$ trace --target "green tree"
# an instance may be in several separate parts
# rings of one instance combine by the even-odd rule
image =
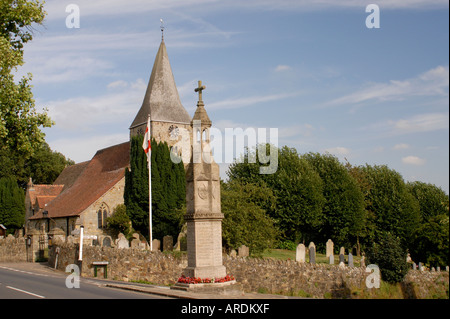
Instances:
[[[448,265],[450,260],[449,255],[449,216],[444,214],[440,215],[434,216],[424,223],[414,232],[412,244],[409,250],[411,254],[412,259],[418,262],[420,261],[426,263],[430,266],[441,266]]]
[[[301,158],[295,149],[285,146],[280,149],[276,149],[278,157],[278,168],[276,172],[272,174],[260,174],[260,168],[262,165],[259,160],[259,154],[256,149],[248,150],[244,156],[242,161],[231,164],[227,173],[229,177],[230,181],[235,181],[242,184],[251,183],[266,188],[272,189],[276,199],[275,205],[267,206],[263,203],[258,203],[276,223],[282,233],[283,239],[296,242],[308,240],[313,240],[315,235],[320,228],[323,221],[322,209],[324,202],[324,198],[322,193],[323,187],[322,181],[314,169],[305,159]],[[254,159],[253,163],[248,159]],[[266,149],[270,146],[267,144]]]
[[[17,229],[23,227],[25,220],[25,197],[24,192],[18,185],[16,181],[13,177],[4,177],[0,179],[0,223],[10,230]]]
[[[417,229],[421,220],[418,202],[407,189],[404,181],[401,175],[397,172],[388,168],[386,165],[380,166],[374,166],[366,165],[361,168],[366,175],[371,186],[370,191],[367,193],[365,201],[367,210],[374,214],[374,222],[376,227],[374,233],[375,238],[382,232],[390,232],[394,235],[400,237],[403,247],[410,247],[413,232]]]
[[[177,164],[173,163],[170,157],[170,153],[167,143],[158,143],[152,138],[151,145],[152,150],[151,156],[152,210],[152,237],[160,239],[166,235],[170,235],[176,238],[181,229],[183,212],[181,209],[185,203],[185,175],[183,161]],[[130,161],[130,170],[126,170],[125,177],[125,185],[124,198],[126,209],[132,223],[134,229],[138,231],[148,239],[149,235],[149,208],[148,167],[146,156],[142,148],[143,136],[136,136],[131,138]]]
[[[423,221],[427,221],[436,216],[441,215],[449,215],[449,196],[440,188],[434,185],[418,181],[413,182],[408,182],[406,186],[408,190],[414,197],[418,202],[421,215]]]
[[[323,194],[326,201],[323,208],[324,222],[322,226],[320,241],[325,242],[329,237],[339,246],[353,246],[358,235],[361,235],[364,228],[366,216],[364,206],[364,197],[356,181],[348,171],[344,165],[334,156],[330,154],[309,153],[302,156],[311,164],[319,175],[323,182]]]
[[[407,273],[409,268],[406,261],[407,254],[405,249],[402,246],[399,238],[388,232],[383,232],[378,234],[378,238],[371,248],[367,249],[367,259],[370,264],[375,264],[380,268],[381,278],[385,281],[392,283],[401,282]]]
[[[23,57],[23,45],[32,39],[32,24],[41,24],[45,16],[42,3],[38,1],[16,0],[2,0],[0,4],[0,123],[0,165],[8,168],[14,176],[22,169],[22,165],[11,165],[11,161],[26,161],[44,142],[44,134],[39,127],[50,127],[53,123],[48,116],[46,110],[41,113],[37,112],[31,89],[31,73],[16,82],[14,78],[14,73],[18,67],[24,64]]]
[[[116,237],[119,233],[123,233],[127,238],[131,231],[131,222],[129,217],[126,211],[126,207],[123,203],[115,207],[111,216],[107,218],[107,224],[108,230],[112,232]]]
[[[259,255],[266,249],[274,247],[279,234],[274,222],[261,207],[261,202],[275,202],[275,198],[271,189],[252,184],[242,184],[235,182],[221,183],[221,207],[224,218],[222,224],[222,235],[224,246],[230,249],[236,249],[242,245],[246,245],[253,255]]]

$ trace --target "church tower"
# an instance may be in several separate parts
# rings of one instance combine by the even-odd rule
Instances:
[[[191,129],[190,125],[191,119],[188,113],[181,103],[170,64],[164,40],[163,38],[156,56],[150,78],[142,105],[130,127],[130,137],[138,135],[142,135],[145,133],[148,116],[150,115],[151,127],[151,135],[155,138],[157,142],[165,141],[171,147],[177,144],[177,152],[181,152],[180,142],[183,136],[190,136]]]

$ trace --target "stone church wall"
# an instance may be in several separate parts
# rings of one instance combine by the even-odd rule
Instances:
[[[108,217],[110,217],[115,207],[120,204],[124,204],[124,194],[125,178],[123,178],[117,183],[109,190],[99,198],[83,212],[82,212],[80,220],[80,224],[84,226],[84,231],[86,235],[100,235],[104,234],[103,230],[99,228],[98,221],[98,217],[97,213],[101,206],[106,207],[108,213]]]

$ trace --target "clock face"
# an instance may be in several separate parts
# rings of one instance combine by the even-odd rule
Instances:
[[[169,128],[169,135],[171,139],[175,139],[178,138],[179,132],[179,128],[175,125],[171,125]]]

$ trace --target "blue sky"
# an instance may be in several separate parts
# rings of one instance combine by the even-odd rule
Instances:
[[[198,99],[194,89],[200,79],[207,88],[202,96],[214,126],[222,131],[226,128],[278,128],[278,144],[296,148],[300,152],[328,152],[355,165],[387,165],[401,174],[407,182],[417,180],[435,184],[449,193],[449,15],[448,0],[332,1],[281,0],[277,1],[255,0],[240,1],[190,0],[177,1],[109,0],[47,0],[45,7],[48,14],[43,27],[38,26],[33,41],[25,46],[25,64],[18,73],[33,72],[34,94],[38,110],[46,107],[56,124],[45,132],[47,141],[53,149],[78,162],[91,159],[96,150],[128,140],[128,128],[141,105],[161,37],[160,18],[164,19],[164,37],[181,101],[192,116]],[[366,6],[371,3],[378,4],[380,11],[380,29],[366,28]],[[66,28],[66,6],[73,3],[80,7],[80,28]]]

